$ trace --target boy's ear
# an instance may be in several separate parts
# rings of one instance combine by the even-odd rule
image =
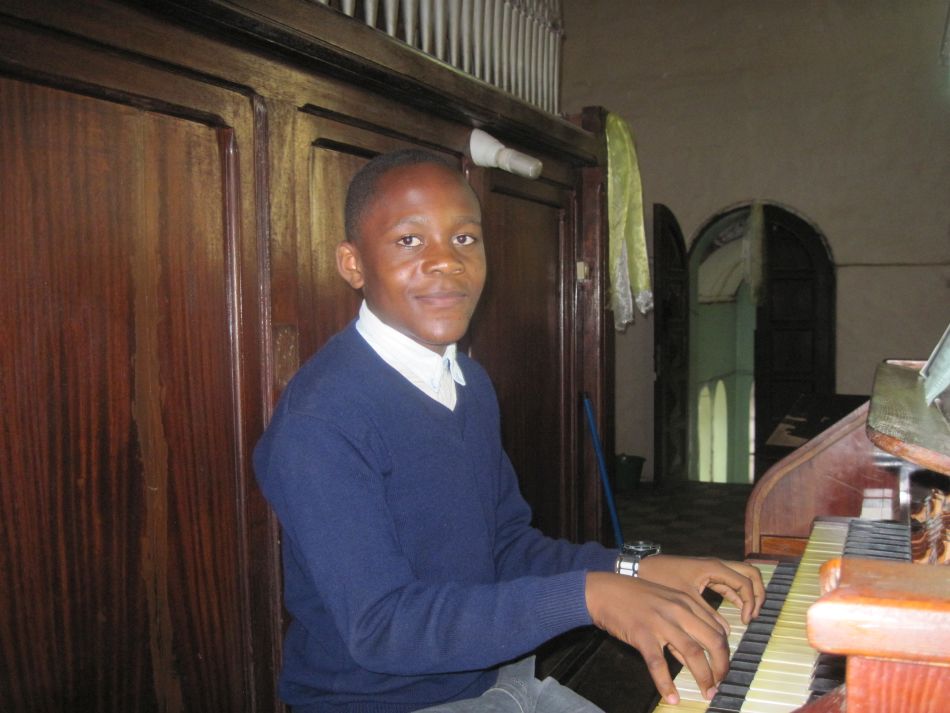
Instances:
[[[361,260],[358,249],[354,244],[348,241],[343,241],[337,245],[336,253],[337,269],[342,278],[355,289],[360,290],[364,283]]]

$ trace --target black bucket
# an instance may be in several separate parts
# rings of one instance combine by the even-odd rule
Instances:
[[[616,456],[616,469],[617,491],[621,493],[635,491],[638,487],[641,479],[643,466],[645,462],[645,458],[637,455],[620,454]]]

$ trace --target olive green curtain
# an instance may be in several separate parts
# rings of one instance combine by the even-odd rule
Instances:
[[[633,137],[627,122],[616,114],[608,113],[606,123],[608,163],[608,246],[610,305],[614,315],[615,328],[621,331],[634,320],[634,303],[642,314],[649,312],[653,305],[643,213],[642,187]]]

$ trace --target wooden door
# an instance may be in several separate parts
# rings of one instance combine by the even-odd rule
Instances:
[[[254,106],[248,97],[20,25],[0,25],[0,62],[18,71],[0,76],[0,393],[0,706],[9,711],[241,711],[273,709],[278,607],[269,514],[251,483],[248,454],[261,425],[259,269],[252,173]]]
[[[503,442],[519,476],[522,491],[534,511],[536,524],[551,535],[578,537],[577,448],[577,422],[573,417],[576,390],[572,312],[564,302],[573,294],[573,170],[548,166],[554,181],[531,181],[496,170],[465,166],[469,179],[481,200],[488,261],[488,281],[464,346],[489,372],[498,393],[502,417]],[[336,273],[334,250],[343,236],[343,203],[348,180],[369,158],[385,151],[417,145],[441,154],[450,160],[462,161],[456,147],[464,147],[469,129],[410,112],[390,111],[378,125],[345,113],[343,106],[306,108],[295,119],[295,176],[289,189],[296,197],[296,275],[293,282],[298,285],[298,316],[291,330],[299,336],[299,363],[306,359],[357,314],[360,298]],[[297,366],[297,359],[277,369],[283,384]],[[288,330],[275,321],[275,329],[279,336]],[[424,139],[409,141],[411,130]],[[292,335],[277,337],[293,344]]]
[[[798,217],[776,206],[766,206],[764,210],[766,275],[762,301],[757,309],[755,347],[755,472],[758,477],[777,459],[770,457],[766,442],[800,394],[833,394],[835,389],[835,285],[834,268],[822,236],[810,225]]]
[[[472,178],[482,202],[488,269],[486,287],[470,333],[470,352],[492,375],[502,409],[503,444],[519,476],[522,492],[532,506],[535,526],[551,536],[578,537],[576,478],[578,423],[575,417],[579,394],[573,371],[573,334],[576,324],[569,302],[574,292],[573,255],[574,246],[572,194],[566,186],[524,179],[493,169],[476,169]]]
[[[678,222],[669,208],[661,204],[654,204],[653,223],[654,287],[655,308],[654,319],[654,484],[672,486],[688,479],[689,457],[689,415],[688,392],[689,344],[689,265],[685,243]]]

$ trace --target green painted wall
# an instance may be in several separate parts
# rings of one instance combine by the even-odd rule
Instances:
[[[753,385],[755,306],[751,301],[748,287],[744,281],[736,292],[734,301],[705,304],[698,304],[695,288],[691,287],[690,302],[690,379],[691,429],[690,480],[700,480],[699,459],[700,437],[696,406],[703,385],[707,385],[714,396],[717,381],[723,381],[728,407],[726,472],[714,475],[716,481],[749,483],[750,397]],[[692,278],[699,266],[691,264],[691,285],[695,286],[699,281]]]

